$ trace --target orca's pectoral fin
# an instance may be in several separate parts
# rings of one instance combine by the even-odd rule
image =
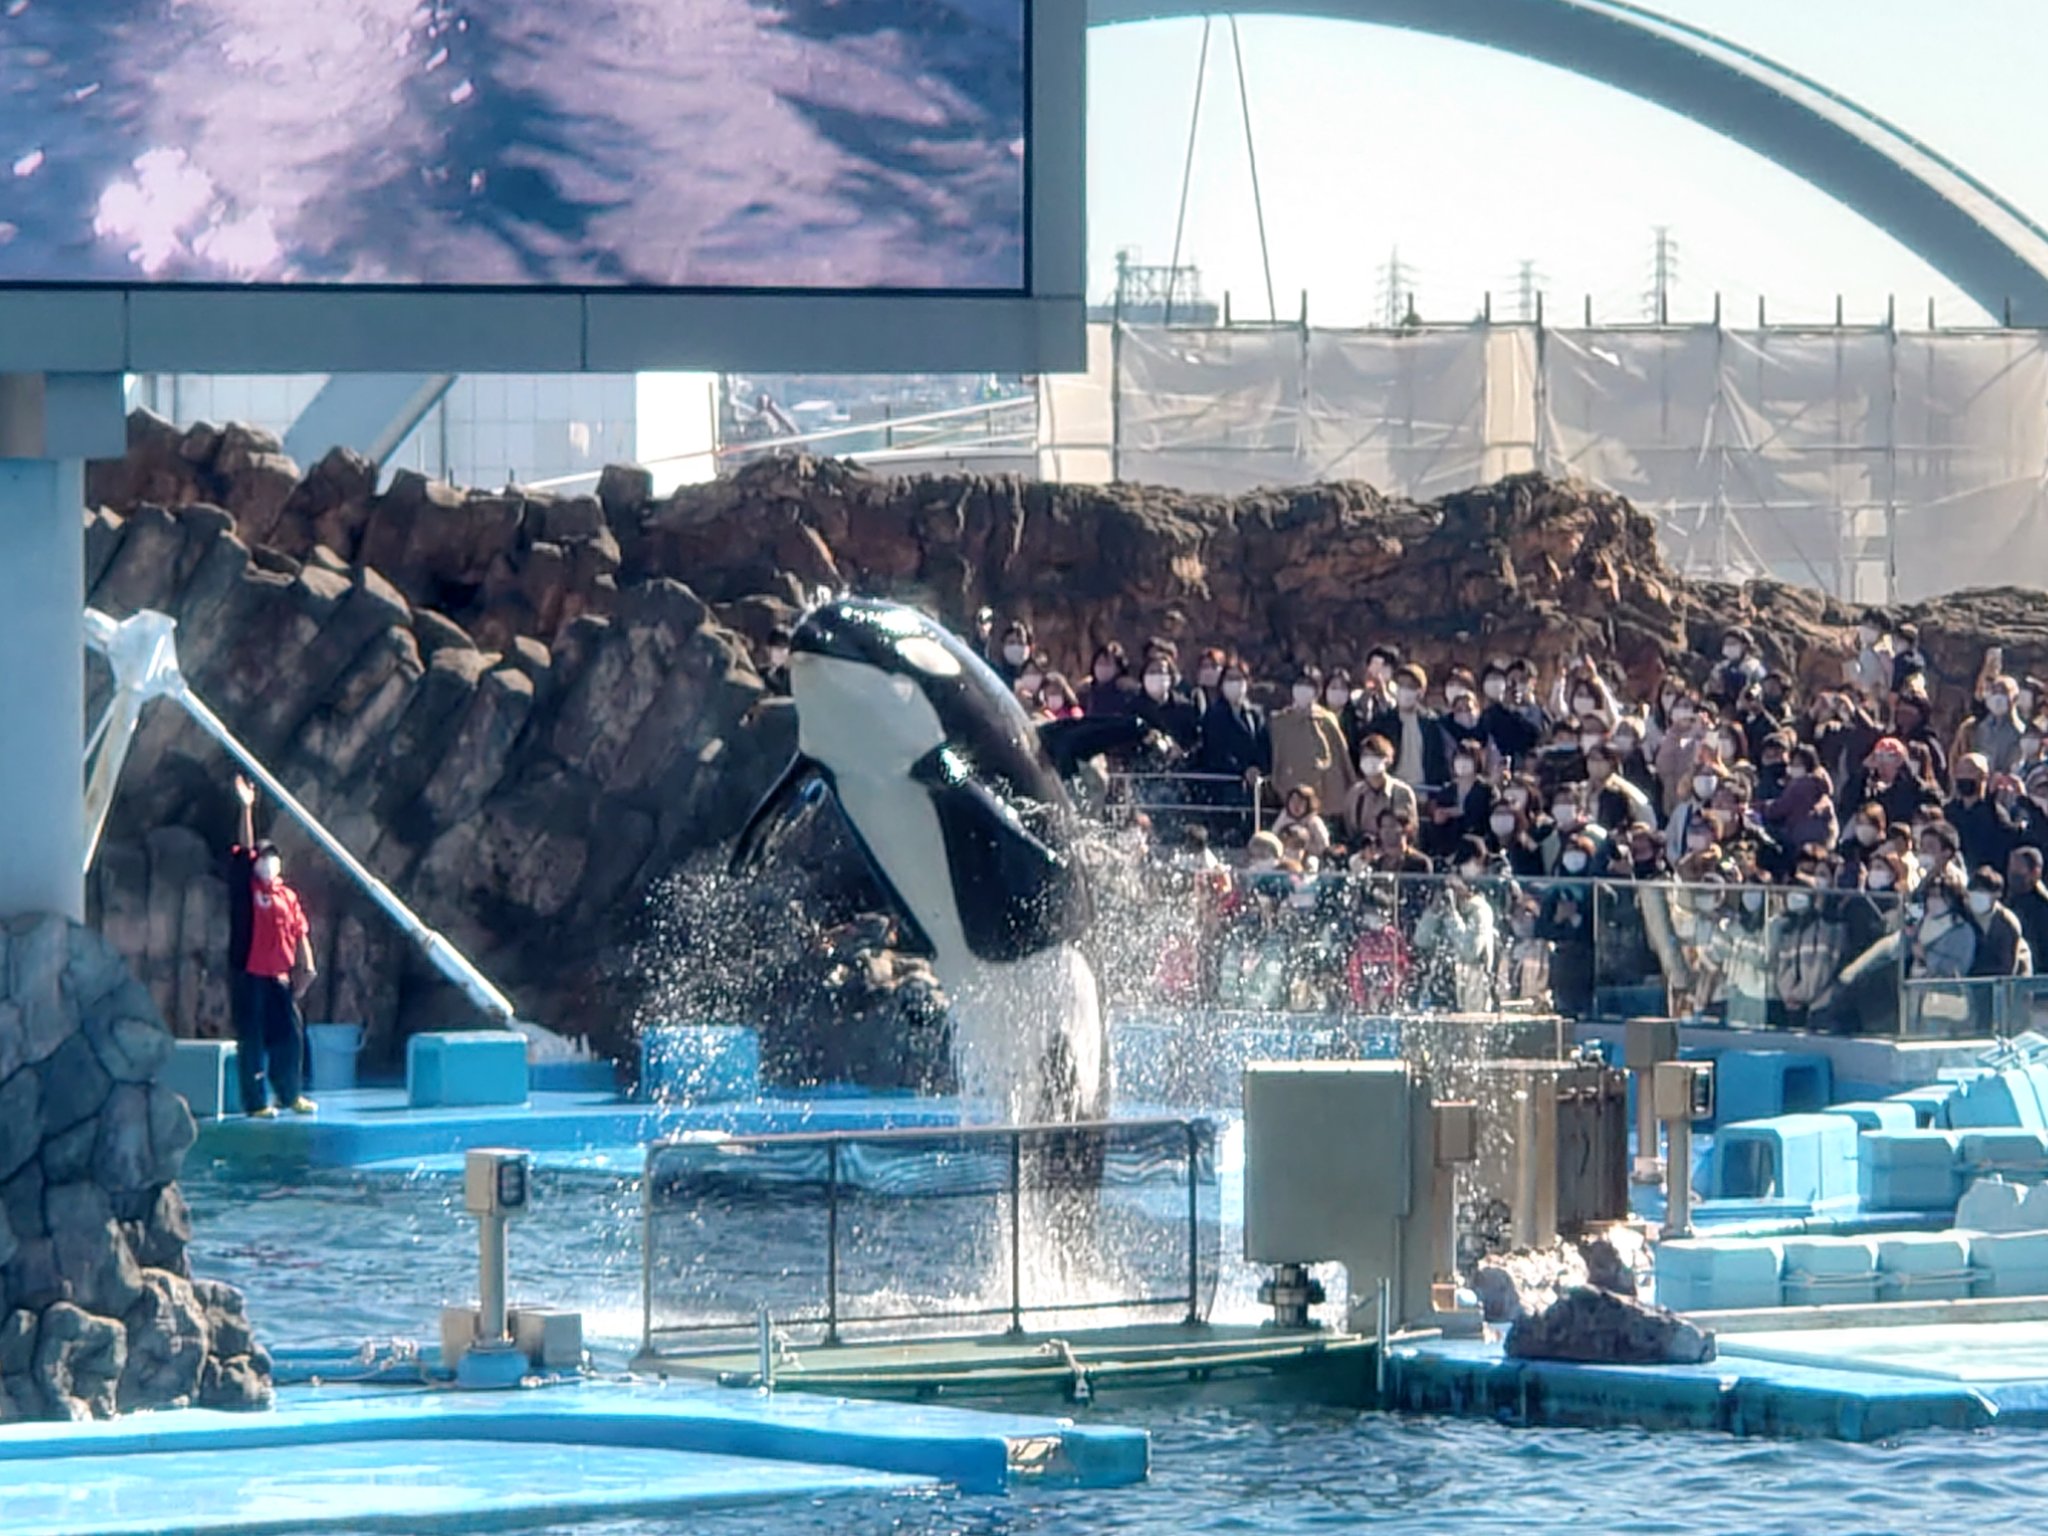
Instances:
[[[1129,753],[1142,745],[1151,731],[1146,722],[1133,715],[1099,715],[1043,722],[1037,727],[1040,746],[1062,779],[1070,778],[1080,763],[1101,755]]]
[[[823,769],[799,752],[754,810],[738,837],[728,867],[730,873],[736,876],[751,872],[759,864],[764,846],[771,833],[793,814],[799,802],[813,800],[825,787]]]
[[[911,777],[928,788],[956,890],[963,898],[958,911],[972,953],[983,960],[1008,961],[1075,937],[1087,918],[1086,892],[1074,859],[1025,823],[1017,808],[969,773],[950,747],[941,747],[912,766]]]

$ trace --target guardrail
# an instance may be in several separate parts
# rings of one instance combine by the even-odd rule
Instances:
[[[935,1324],[1000,1320],[1019,1335],[1029,1319],[1056,1315],[1169,1310],[1191,1323],[1205,1315],[1204,1269],[1213,1277],[1217,1224],[1202,1195],[1216,1187],[1213,1126],[1202,1119],[1152,1119],[1072,1124],[803,1133],[665,1141],[648,1148],[643,1187],[643,1355],[723,1348],[754,1334],[764,1313],[775,1330],[834,1345],[852,1331],[920,1332]],[[1113,1267],[1112,1294],[1035,1296],[1029,1259],[1043,1254],[1058,1264],[1086,1252]]]

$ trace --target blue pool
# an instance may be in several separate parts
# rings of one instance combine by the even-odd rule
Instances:
[[[1103,1417],[1152,1431],[1154,1476],[1146,1487],[1111,1491],[1029,1492],[996,1499],[912,1489],[843,1492],[764,1510],[602,1518],[548,1529],[585,1536],[730,1536],[769,1529],[795,1536],[1088,1533],[1308,1532],[1375,1528],[1452,1533],[1641,1531],[1902,1532],[2037,1530],[2048,1505],[2040,1475],[2048,1435],[1928,1433],[1877,1446],[1610,1431],[1522,1430],[1482,1423],[1281,1407],[1156,1406],[1111,1402]],[[270,1343],[286,1346],[432,1337],[439,1303],[470,1291],[475,1228],[460,1216],[457,1181],[446,1175],[316,1175],[285,1186],[221,1179],[193,1166],[185,1179],[195,1218],[194,1264],[248,1289],[251,1309]],[[536,1213],[512,1232],[513,1291],[522,1298],[581,1306],[600,1362],[623,1360],[639,1328],[638,1192],[629,1178],[541,1172]]]

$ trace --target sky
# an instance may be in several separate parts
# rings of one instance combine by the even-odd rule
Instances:
[[[1469,321],[1491,289],[1496,318],[1514,314],[1519,264],[1534,261],[1550,317],[1578,321],[1590,296],[1596,322],[1642,319],[1659,224],[1677,247],[1672,319],[1708,319],[1718,291],[1730,323],[1753,322],[1761,294],[1771,321],[1831,321],[1839,293],[1848,320],[1881,322],[1894,295],[1901,325],[1924,325],[1932,298],[1938,325],[1977,325],[1993,318],[1895,240],[1768,160],[1664,109],[1568,73],[1475,46],[1355,23],[1252,16],[1238,22],[1278,312],[1325,325],[1370,324],[1380,313],[1385,272],[1395,248],[1425,320]],[[1662,13],[1709,29],[1820,80],[1942,152],[2038,219],[2048,220],[2048,100],[2039,78],[2048,50],[2048,0],[1650,0]],[[1119,248],[1164,265],[1172,254],[1204,23],[1194,19],[1095,29],[1089,48],[1089,242],[1091,298],[1109,297]],[[1212,299],[1229,292],[1235,318],[1265,319],[1266,296],[1229,25],[1220,15],[1212,31],[1182,249]]]

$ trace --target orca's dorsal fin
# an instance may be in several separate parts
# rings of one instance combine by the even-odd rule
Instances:
[[[1099,715],[1042,722],[1037,727],[1040,746],[1061,778],[1070,778],[1080,763],[1099,755],[1127,752],[1142,744],[1152,731],[1148,723],[1133,715]]]

